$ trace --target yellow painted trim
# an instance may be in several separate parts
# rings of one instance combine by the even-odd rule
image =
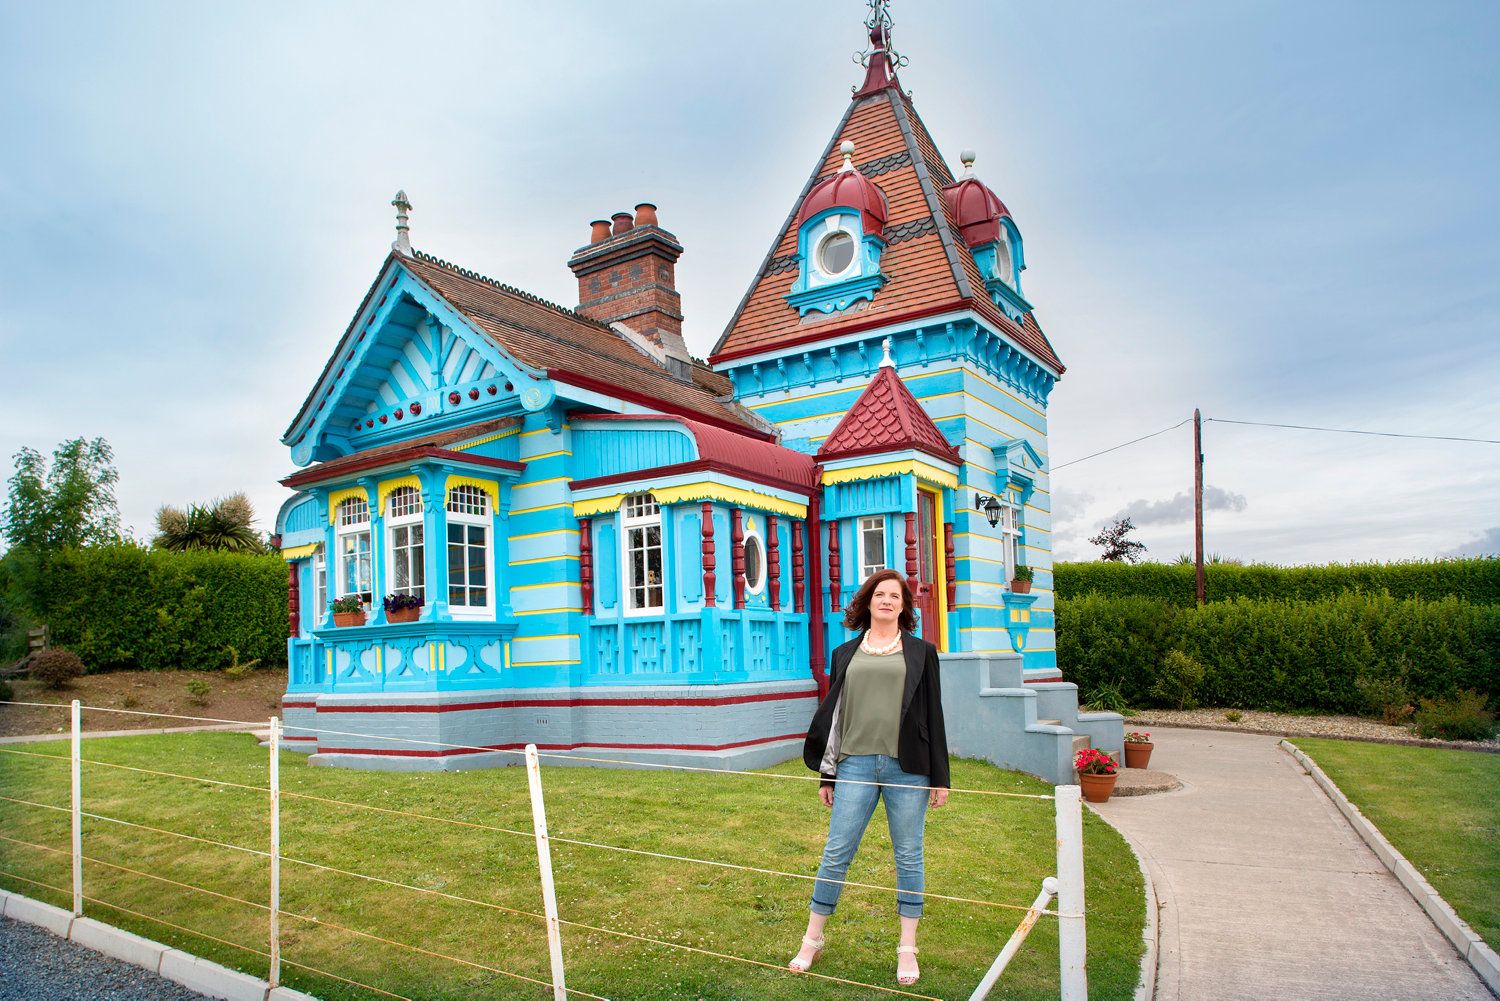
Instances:
[[[514,637],[514,642],[548,641],[553,640],[576,640],[580,639],[579,634],[552,634],[548,635],[528,636],[518,636]]]
[[[806,518],[807,505],[789,501],[757,491],[704,481],[696,483],[661,488],[651,491],[660,504],[670,504],[688,501],[715,500],[747,507],[752,507],[793,518]]]
[[[383,654],[384,644],[378,644],[375,649],[377,654],[377,673],[383,673]]]
[[[570,456],[573,454],[571,450],[557,450],[554,451],[526,457],[524,461],[529,462],[538,461],[559,456]]]
[[[959,485],[958,477],[919,460],[900,460],[889,462],[872,464],[823,471],[822,484],[827,485],[904,474],[910,474],[931,484],[955,490]]]
[[[331,678],[333,674],[334,658],[334,649],[330,646],[327,651],[327,669],[326,676]]]
[[[572,505],[575,517],[583,518],[617,511],[625,498],[626,494],[616,494],[604,497],[585,500],[574,501]]]
[[[503,668],[508,669],[512,666],[511,655],[511,645],[510,641],[505,641],[502,646]]]
[[[521,438],[544,433],[553,433],[552,429],[544,427],[530,431],[521,432]],[[569,429],[571,425],[563,424],[561,429]]]
[[[299,560],[315,554],[317,550],[321,547],[322,543],[313,543],[305,545],[293,547],[281,550],[281,555],[284,560],[289,562]]]
[[[330,491],[328,495],[328,510],[329,524],[336,524],[338,507],[343,501],[352,497],[359,497],[368,501],[368,491],[363,487],[357,486]],[[377,512],[372,512],[372,516]]]
[[[556,529],[541,532],[529,533],[510,536],[510,541],[513,542],[528,539],[545,537],[555,535],[566,535],[570,534],[575,536],[579,534],[577,529]]]
[[[565,476],[561,476],[538,480],[518,483],[512,489],[517,491],[560,482],[571,482],[571,477]]]
[[[439,671],[446,671],[446,648],[448,644],[445,642],[438,646],[438,667]]]
[[[492,505],[491,514],[498,512],[500,508],[499,488],[497,482],[464,475],[450,475],[447,479],[444,492],[445,508],[448,494],[457,486],[472,486],[482,491],[490,498]]]
[[[510,513],[512,517],[521,515],[540,512],[562,508],[570,508],[574,505],[568,502],[544,505],[529,508],[519,509],[513,509]]]
[[[511,592],[532,590],[555,587],[580,586],[577,582],[559,581],[553,582],[524,585],[512,585],[510,588]]]
[[[561,555],[551,556],[511,561],[509,565],[513,566],[517,566],[557,561],[562,560],[581,560],[579,555],[563,554]]]
[[[486,436],[452,447],[452,451],[463,451],[498,440],[518,434],[520,429],[518,427]]]
[[[436,669],[437,657],[436,643],[430,641],[427,645],[429,654],[427,670],[432,671]]]
[[[582,607],[564,607],[562,608],[543,609],[528,611],[517,611],[513,613],[516,617],[549,614],[582,613]]]
[[[568,666],[580,664],[582,662],[576,658],[571,660],[529,661],[516,661],[512,664],[506,666],[522,667],[543,666]]]
[[[377,486],[377,507],[383,516],[389,496],[397,489],[404,486],[415,488],[420,494],[421,484],[419,478],[414,475],[406,475],[380,481]]]

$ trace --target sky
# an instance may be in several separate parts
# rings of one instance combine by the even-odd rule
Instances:
[[[0,367],[8,397],[0,455],[71,439],[104,435],[116,450],[122,523],[146,540],[157,509],[247,491],[268,530],[294,467],[279,440],[376,273],[393,238],[392,194],[409,192],[415,247],[566,305],[577,301],[566,258],[587,239],[589,221],[649,200],[687,249],[677,271],[690,349],[709,353],[862,77],[863,2],[613,3],[30,4],[0,0]],[[1242,421],[1500,440],[1500,185],[1500,6],[1490,2],[916,3],[892,5],[902,81],[951,166],[965,147],[977,150],[976,172],[1008,205],[1026,241],[1026,293],[1067,368],[1049,406],[1056,558],[1093,559],[1089,537],[1115,517],[1131,516],[1152,560],[1191,551],[1192,424],[1098,457],[1076,460],[1204,414],[1207,550],[1229,558],[1292,564],[1500,552],[1500,444],[1334,434],[1227,423]]]

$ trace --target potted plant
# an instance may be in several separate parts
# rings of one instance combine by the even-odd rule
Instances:
[[[1143,769],[1148,768],[1153,746],[1148,732],[1140,732],[1132,731],[1125,734],[1124,739],[1124,754],[1126,767]]]
[[[1033,567],[1025,565],[1017,565],[1011,585],[1012,593],[1021,594],[1030,593],[1034,575]]]
[[[365,611],[359,595],[345,595],[335,600],[331,605],[335,625],[339,627],[347,627],[364,625],[365,619]]]
[[[388,623],[404,623],[413,622],[418,619],[423,603],[422,598],[410,593],[392,593],[384,596],[383,603]]]
[[[1075,766],[1084,798],[1087,802],[1099,803],[1106,802],[1110,797],[1118,777],[1118,763],[1113,756],[1094,748],[1085,748],[1075,754]]]

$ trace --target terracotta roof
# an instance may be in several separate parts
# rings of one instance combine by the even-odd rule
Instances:
[[[682,467],[709,468],[741,475],[753,481],[807,493],[814,491],[819,483],[815,460],[809,455],[757,438],[675,415],[619,415],[579,414],[580,419],[592,421],[636,421],[646,419],[661,419],[677,421],[693,436],[698,448],[699,459],[679,466],[645,470],[649,474]],[[617,477],[600,477],[574,482],[575,489],[610,480]],[[627,474],[629,478],[640,478],[642,471]]]
[[[960,462],[958,450],[950,444],[890,365],[882,365],[869,385],[818,450],[817,457],[823,459],[908,449],[920,450],[949,462]]]
[[[1030,316],[1023,327],[1009,320],[986,294],[983,278],[965,241],[956,236],[958,230],[941,187],[953,183],[952,175],[908,98],[895,85],[854,99],[768,253],[760,271],[709,358],[713,362],[946,310],[971,308],[1058,374],[1064,370],[1052,347]],[[846,139],[855,142],[860,171],[877,178],[890,206],[881,269],[890,280],[870,304],[835,315],[811,314],[805,319],[785,299],[797,277],[797,268],[782,266],[797,253],[797,215],[810,190],[836,172],[843,161],[838,149]],[[895,238],[909,233],[919,234],[907,239]]]
[[[519,417],[505,417],[451,429],[434,434],[417,436],[407,440],[374,447],[315,464],[294,473],[280,481],[283,485],[294,486],[320,482],[349,472],[376,468],[388,462],[393,464],[420,453],[435,451],[450,452],[452,446],[521,424]],[[500,461],[453,452],[459,459],[466,462],[479,461]]]

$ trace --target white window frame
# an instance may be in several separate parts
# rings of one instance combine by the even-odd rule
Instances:
[[[626,616],[664,615],[665,607],[667,562],[664,541],[662,508],[651,493],[641,493],[628,496],[622,501],[620,509],[621,577],[624,595],[622,610]],[[661,602],[657,604],[637,604],[636,590],[643,589],[649,599],[652,585],[648,579],[643,586],[638,586],[634,578],[634,552],[633,533],[640,532],[644,543],[640,548],[644,554],[643,567],[649,563],[649,552],[653,547],[646,539],[651,527],[657,529],[655,549],[658,555],[660,578],[655,585]]]
[[[746,587],[747,593],[758,596],[766,592],[769,573],[769,557],[765,540],[759,529],[746,529],[743,542],[745,549]],[[750,563],[749,558],[750,547],[752,540],[759,549],[760,559],[760,579],[757,585],[750,582],[749,570]]]
[[[445,499],[446,519],[443,541],[447,558],[446,572],[442,584],[451,617],[489,620],[495,617],[497,602],[495,579],[493,504],[488,493],[471,485],[462,484],[448,489]],[[451,599],[452,547],[449,532],[455,526],[482,528],[484,535],[486,605],[454,604]],[[467,505],[472,502],[475,495],[483,498],[484,515],[460,509],[455,511],[455,496],[462,497]],[[461,545],[466,551],[470,547],[467,530]],[[467,580],[466,572],[465,590],[472,586]]]
[[[321,544],[314,553],[311,562],[311,570],[313,597],[312,627],[304,625],[302,635],[306,635],[314,628],[318,628],[329,614],[327,554]]]
[[[373,581],[374,561],[372,527],[368,500],[362,497],[347,497],[339,503],[335,511],[335,584],[336,598],[352,594],[364,596],[368,593],[367,605],[373,603],[374,595]],[[346,558],[346,541],[353,541],[356,547],[353,554],[357,564],[361,556],[357,543],[362,536],[364,543],[363,561],[368,572],[367,588],[359,589],[355,585],[361,582],[350,580],[348,562]],[[357,516],[361,508],[363,515],[362,521]]]
[[[1016,568],[1020,565],[1022,520],[1020,505],[1011,491],[1007,490],[1001,492],[998,498],[1001,506],[1000,516],[997,526],[1001,534],[1002,556],[1005,572],[1003,586],[1008,589],[1015,578]]]
[[[827,217],[815,225],[807,232],[808,276],[808,288],[835,284],[856,276],[861,270],[863,253],[862,234],[851,216],[839,213]],[[824,244],[837,233],[843,233],[853,241],[853,252],[850,262],[842,271],[835,273],[828,272],[822,267],[821,252]]]
[[[409,593],[426,600],[425,532],[424,507],[420,491],[410,486],[402,486],[393,490],[387,498],[385,516],[386,554],[386,582],[389,593]],[[403,589],[396,587],[398,563],[403,560],[407,560],[408,580],[420,573],[423,583]],[[398,544],[397,535],[403,529],[407,530],[407,540],[404,545]],[[411,539],[415,528],[415,542]],[[414,498],[415,510],[411,506]]]
[[[861,584],[876,572],[890,567],[887,531],[887,518],[884,514],[872,516],[862,516],[857,520],[856,531],[857,552],[859,563],[859,580]],[[865,563],[867,536],[878,533],[880,540],[880,563],[877,565]]]

